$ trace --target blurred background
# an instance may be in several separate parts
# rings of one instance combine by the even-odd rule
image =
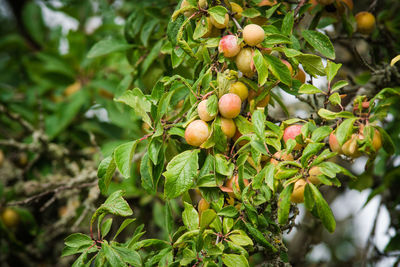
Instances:
[[[23,0],[0,0],[0,211],[2,215],[0,226],[0,266],[70,266],[74,257],[60,258],[64,237],[73,232],[88,233],[90,216],[106,197],[100,195],[97,185],[97,167],[101,159],[108,156],[116,146],[129,140],[137,139],[146,134],[147,128],[131,109],[112,100],[128,89],[138,87],[148,94],[160,76],[178,74],[193,80],[192,66],[182,54],[176,55],[167,44],[166,31],[169,18],[178,2],[170,0],[89,0],[85,1],[71,0],[37,1]],[[342,178],[343,187],[336,189],[322,190],[332,208],[338,224],[335,234],[330,234],[302,208],[296,227],[286,238],[291,262],[294,266],[397,266],[400,256],[400,127],[399,96],[391,96],[388,101],[389,116],[383,118],[381,125],[388,131],[395,143],[396,153],[390,157],[382,150],[366,172],[367,158],[359,158],[354,163],[338,157],[340,163],[353,171],[359,178],[355,183]],[[355,1],[353,13],[369,9],[377,16],[378,27],[370,37],[354,35],[351,39],[346,32],[346,25],[352,21],[352,15],[346,18],[324,16],[317,27],[331,36],[337,52],[337,62],[344,64],[337,78],[349,80],[347,103],[358,93],[372,96],[385,87],[399,87],[399,69],[389,67],[390,60],[400,53],[400,4],[398,0]],[[125,234],[132,233],[134,227],[144,223],[147,237],[166,238],[163,203],[159,197],[147,194],[140,185],[139,162],[135,160],[131,178],[114,177],[108,193],[123,188],[137,220]],[[276,87],[292,117],[308,118],[313,109],[303,101]],[[101,40],[120,44],[112,50],[100,51],[90,48]],[[281,107],[270,105],[270,115],[278,120],[287,118]],[[313,84],[326,89],[326,79],[313,79]],[[309,14],[298,28],[305,27],[313,18]],[[177,200],[173,208],[175,214],[180,214],[181,208]],[[127,237],[122,234],[118,237],[122,240]],[[137,158],[141,156],[139,146]]]

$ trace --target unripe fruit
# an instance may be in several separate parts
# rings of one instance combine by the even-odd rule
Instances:
[[[1,215],[1,217],[2,221],[6,227],[14,227],[18,225],[19,223],[20,217],[18,213],[14,210],[10,208],[6,207],[8,208],[5,208]]]
[[[260,100],[261,101],[257,102],[256,107],[264,107],[262,108],[266,107],[269,103],[270,99],[270,95],[268,95],[270,94],[266,95],[264,99]]]
[[[263,41],[265,37],[265,33],[263,29],[263,28],[256,24],[250,24],[246,26],[245,26],[243,30],[243,38],[246,43],[247,44],[251,46],[255,46],[259,44]]]
[[[299,81],[303,84],[306,82],[306,76],[305,72],[301,69],[299,68],[297,73],[294,77],[294,79],[295,79]]]
[[[243,8],[238,4],[234,2],[230,2],[231,7],[232,9],[232,13],[235,13],[234,18],[238,20],[242,17]]]
[[[207,0],[199,0],[198,3],[199,7],[204,9],[207,8],[208,5]]]
[[[200,119],[207,122],[213,120],[216,116],[217,115],[211,116],[207,110],[207,100],[204,100],[200,102],[197,109]]]
[[[291,195],[291,202],[297,203],[301,203],[304,202],[304,193],[306,182],[304,179],[299,179],[299,180],[295,182],[293,191]]]
[[[369,12],[364,12],[366,11],[362,12],[359,12],[355,17],[357,25],[357,31],[363,34],[369,34],[374,30],[375,26],[375,19],[374,15]]]
[[[249,94],[249,92],[247,86],[243,83],[239,81],[232,84],[231,84],[229,92],[235,94],[239,96],[242,102],[246,100]]]
[[[293,161],[294,159],[292,154],[284,153],[283,153],[280,151],[279,151],[275,153],[274,154],[270,161],[274,166],[278,165],[279,161],[276,159],[279,159],[281,161]]]
[[[227,180],[226,185],[226,187],[232,190],[233,193],[233,183],[234,183],[236,187],[235,188],[239,193],[240,191],[239,183],[238,179],[239,179],[237,174],[232,178]],[[243,179],[244,185],[247,186],[249,185],[249,181],[247,179]]]
[[[236,131],[236,126],[233,120],[231,119],[221,118],[221,129],[224,134],[229,138],[231,138],[235,135]]]
[[[291,75],[293,74],[293,69],[290,63],[287,61],[283,59],[281,59],[281,62],[285,64],[289,70]]]
[[[378,151],[382,146],[382,140],[381,135],[379,131],[375,129],[373,138],[372,143],[373,148],[374,146],[375,151]]]
[[[185,139],[187,143],[193,146],[199,146],[206,141],[209,136],[209,129],[207,123],[201,120],[195,120],[188,125],[185,131]]]
[[[240,51],[241,48],[239,44],[238,43],[238,38],[234,35],[227,35],[223,37],[222,37],[219,43],[219,47],[218,48],[219,52],[224,54],[224,56],[228,58],[236,56]]]
[[[333,4],[335,0],[317,0],[318,3],[322,5],[328,5]]]
[[[201,213],[205,210],[209,209],[210,205],[203,197],[199,202],[198,205],[198,209],[199,213]]]
[[[283,139],[285,143],[290,139],[295,139],[299,134],[300,136],[301,132],[302,125],[291,125],[284,130]],[[295,145],[294,150],[298,150],[301,149],[302,145],[300,144],[296,144],[296,147]]]
[[[342,153],[342,149],[337,139],[335,134],[332,131],[329,137],[329,144],[330,148],[333,152]]]
[[[358,145],[357,140],[359,139],[357,134],[353,134],[351,138],[343,144],[342,148],[343,154],[344,154],[349,157],[354,158],[360,157],[361,155],[360,151],[358,149]]]
[[[318,175],[321,175],[322,173],[319,167],[317,166],[312,166],[314,167],[310,168],[309,173],[308,182],[309,180],[312,184],[317,185],[321,183],[321,182],[318,177]]]
[[[229,15],[227,14],[225,14],[225,19],[223,24],[218,23],[211,15],[211,22],[215,27],[219,29],[223,29],[226,28],[229,22]]]
[[[244,48],[246,49],[241,49],[241,50],[236,57],[235,62],[238,69],[240,71],[247,77],[250,78],[254,75],[255,71],[255,68],[253,60],[253,50],[250,48]]]
[[[241,100],[239,96],[235,94],[229,93],[224,95],[219,99],[218,106],[220,114],[225,118],[231,119],[236,117],[239,115],[241,108]]]

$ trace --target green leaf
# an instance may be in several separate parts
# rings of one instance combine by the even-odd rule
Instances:
[[[247,119],[240,115],[234,119],[234,120],[237,127],[240,133],[244,134],[242,135],[248,134],[254,132],[253,124],[248,121]]]
[[[133,266],[142,266],[142,262],[140,254],[137,251],[124,247],[117,246],[113,244],[112,246],[111,246],[114,251],[119,254],[123,261]]]
[[[215,6],[213,7],[208,9],[208,14],[209,12],[210,16],[214,18],[216,22],[217,22],[220,24],[224,24],[225,20],[225,15],[228,12],[226,8],[222,6]]]
[[[112,218],[107,219],[102,225],[101,228],[101,235],[103,238],[108,234],[110,230],[112,225],[112,220],[113,222]]]
[[[312,192],[310,188],[309,183],[306,183],[304,193],[304,203],[307,210],[312,211],[313,208],[315,203],[314,200]]]
[[[298,92],[302,94],[312,94],[323,93],[323,91],[313,85],[309,84],[303,84],[300,88]]]
[[[222,260],[224,264],[228,267],[248,267],[249,265],[249,264],[245,256],[244,255],[230,254],[223,254],[222,256]]]
[[[358,118],[350,118],[345,120],[337,127],[335,135],[336,135],[338,141],[341,146],[348,140],[351,135],[353,131],[354,124],[357,119]]]
[[[246,227],[248,230],[251,236],[260,244],[267,248],[273,252],[276,252],[277,250],[275,247],[270,244],[262,233],[258,229],[254,227],[249,223],[245,223]]]
[[[281,30],[282,34],[286,35],[290,35],[291,34],[294,23],[294,16],[292,11],[287,13],[286,14],[283,20]]]
[[[97,175],[99,179],[98,184],[98,185],[102,194],[106,194],[109,185],[116,169],[116,165],[113,156],[106,157],[108,158],[103,159],[99,165]]]
[[[260,86],[264,85],[267,80],[268,76],[268,67],[264,58],[260,51],[256,49],[254,52],[253,58],[254,64],[256,68],[258,76],[258,82],[259,86]]]
[[[216,95],[211,95],[207,100],[206,105],[207,111],[210,115],[211,116],[216,116],[218,112],[218,99]]]
[[[88,58],[93,58],[109,54],[110,53],[120,51],[124,51],[132,47],[133,46],[124,42],[126,41],[111,39],[105,39],[107,40],[102,40],[93,45],[92,47],[89,51],[87,55]]]
[[[353,113],[346,111],[338,112],[338,113],[330,111],[326,109],[321,108],[318,112],[318,115],[322,118],[328,120],[333,120],[337,118],[352,118],[354,117]]]
[[[200,224],[200,231],[202,231],[208,227],[214,220],[217,216],[217,215],[214,210],[210,209],[206,209],[208,210],[203,211],[201,215]]]
[[[301,54],[295,57],[302,65],[305,71],[309,74],[315,77],[318,76],[316,75],[321,76],[325,75],[324,67],[322,61],[322,60],[319,56],[315,55],[307,54]]]
[[[252,116],[252,120],[254,127],[255,132],[258,138],[262,141],[264,141],[265,135],[264,137],[265,127],[264,121],[265,123],[266,119],[266,118],[264,114],[265,113],[260,110],[255,110]]]
[[[229,235],[229,239],[235,244],[241,246],[246,246],[253,245],[253,241],[246,235],[238,234],[231,234],[233,235]]]
[[[336,75],[338,70],[339,70],[342,65],[343,64],[337,64],[329,60],[327,60],[327,65],[325,69],[326,74],[327,76],[328,82],[331,82]]]
[[[208,21],[204,15],[203,17],[199,19],[196,25],[195,31],[194,31],[193,35],[193,39],[196,40],[200,38],[205,35],[208,31]]]
[[[331,127],[327,126],[323,126],[318,128],[312,132],[311,140],[315,142],[319,142],[326,138],[332,131]]]
[[[290,184],[284,188],[279,197],[278,206],[278,222],[281,224],[285,224],[287,221],[289,216],[290,208],[290,198],[294,187],[294,183]]]
[[[114,241],[116,237],[129,225],[137,219],[134,218],[132,219],[125,219],[121,225],[120,226],[117,232],[113,238]]]
[[[331,92],[334,92],[348,85],[348,82],[344,80],[339,80],[341,81],[337,81],[331,88]]]
[[[179,196],[191,188],[194,183],[194,180],[197,175],[198,165],[198,154],[200,150],[189,150],[181,153],[174,157],[168,164],[166,168],[166,172],[163,173],[165,180],[164,193],[167,198],[175,198]]]
[[[300,159],[302,166],[305,167],[308,165],[308,160],[313,156],[322,150],[321,149],[326,145],[323,143],[309,143],[305,148],[303,151],[303,153]]]
[[[126,264],[117,251],[116,251],[109,245],[105,242],[103,242],[102,245],[102,249],[104,252],[106,258],[111,266],[119,266],[124,267],[122,266],[127,266]]]
[[[228,162],[226,158],[221,154],[217,154],[215,157],[215,171],[218,173],[228,177],[232,176],[234,168],[234,165],[230,162]]]
[[[70,234],[67,238],[65,238],[64,242],[66,246],[77,248],[84,246],[88,246],[92,245],[94,241],[88,236],[80,233]]]
[[[153,18],[149,20],[142,26],[140,35],[140,39],[144,46],[147,47],[148,45],[149,38],[155,28],[160,22],[158,19]]]
[[[308,185],[310,188],[312,192],[315,202],[316,207],[317,209],[318,215],[326,229],[330,232],[334,232],[336,225],[336,223],[332,212],[329,206],[319,191],[313,184],[309,183]]]
[[[120,145],[114,151],[114,159],[117,167],[120,173],[126,178],[130,177],[131,162],[138,142],[137,140]]]
[[[262,45],[268,47],[279,44],[291,44],[291,40],[287,37],[281,34],[277,34],[276,33],[272,34],[267,34],[263,42],[262,41]]]
[[[186,202],[184,202],[184,210],[182,214],[182,219],[184,224],[189,230],[193,230],[198,229],[199,225],[199,215],[195,208],[191,205]]]
[[[335,106],[341,104],[341,100],[340,95],[336,92],[337,93],[333,93],[330,97],[329,95],[329,100],[331,103],[331,104]]]
[[[143,93],[139,88],[135,88],[135,89],[127,91],[123,94],[117,99],[115,99],[115,101],[126,104],[135,110],[136,114],[142,117],[143,121],[147,123],[148,125],[152,125],[152,121],[147,113],[151,111],[151,102],[145,97]]]
[[[39,3],[35,2],[27,2],[23,5],[19,6],[19,11],[22,7],[22,11],[20,15],[23,23],[23,27],[24,27],[30,37],[36,42],[41,45],[45,45],[46,40],[46,30],[47,32],[46,26],[43,20],[44,16],[43,16],[41,7]],[[36,23],[31,23],[34,21]]]
[[[264,55],[266,61],[268,65],[269,70],[271,71],[273,75],[283,83],[289,86],[291,85],[291,75],[289,70],[286,65],[282,63],[280,59],[274,56],[268,55]]]
[[[335,59],[335,51],[333,46],[329,38],[325,35],[317,31],[307,30],[302,30],[302,35],[307,42],[316,50],[326,57],[331,59]]]
[[[253,8],[249,8],[245,9],[242,13],[243,18],[244,17],[253,18],[260,16],[261,14],[257,9]]]
[[[223,208],[218,212],[219,217],[220,216],[221,216],[233,218],[237,216],[238,215],[238,211],[235,207],[231,206],[227,206]]]

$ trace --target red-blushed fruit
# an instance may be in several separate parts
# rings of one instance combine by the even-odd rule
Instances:
[[[329,137],[329,144],[330,148],[332,151],[333,152],[342,153],[342,149],[339,143],[335,134],[333,133],[335,132],[331,132],[330,136]]]
[[[361,152],[359,151],[358,146],[357,140],[359,140],[359,136],[357,134],[353,134],[350,139],[343,144],[342,149],[343,154],[344,154],[349,157],[353,158],[357,158],[361,156]]]
[[[290,139],[294,139],[299,135],[301,135],[301,131],[302,125],[294,124],[296,125],[291,125],[289,126],[284,130],[283,139],[285,143]],[[298,150],[302,148],[302,145],[300,144],[296,144],[296,147],[295,145],[294,150]]]
[[[243,39],[247,45],[248,44],[250,46],[255,46],[259,44],[264,40],[265,36],[265,32],[263,29],[263,28],[256,24],[250,24],[246,26],[245,26],[243,30]]]
[[[255,74],[255,68],[253,60],[253,49],[249,48],[243,48],[245,49],[241,49],[241,50],[236,57],[235,62],[238,69],[240,71],[247,77],[250,78]]]
[[[9,228],[11,227],[15,227],[19,224],[20,218],[19,214],[14,210],[8,207],[4,209],[1,215],[1,219],[4,225]]]
[[[296,203],[300,203],[304,202],[304,193],[306,182],[304,179],[299,179],[299,180],[295,182],[293,191],[291,195],[291,202]]]
[[[228,193],[230,197],[234,198],[235,197],[234,192],[233,185],[235,185],[235,191],[240,192],[239,182],[238,179],[239,179],[237,173],[235,176],[231,178],[226,181],[225,186],[220,187],[221,190]],[[244,185],[247,186],[249,185],[249,181],[247,179],[243,179]]]
[[[229,138],[231,138],[235,135],[236,131],[236,126],[233,120],[231,119],[221,118],[221,129],[224,134]]]
[[[242,102],[245,101],[249,94],[249,92],[247,86],[243,83],[239,81],[236,82],[231,84],[229,89],[230,93],[231,93],[235,94],[239,96]]]
[[[375,26],[375,19],[374,15],[369,12],[364,11],[356,14],[355,18],[357,26],[357,31],[363,34],[369,34],[374,30]]]
[[[199,146],[205,142],[208,138],[210,133],[209,130],[207,123],[201,120],[195,120],[188,125],[185,131],[185,139],[187,143],[193,146]]]
[[[371,106],[370,105],[369,101],[365,101],[363,102],[362,103],[362,109],[367,109]],[[359,105],[357,104],[356,103],[353,109],[355,111],[359,109]]]
[[[281,59],[281,62],[285,64],[289,70],[291,75],[293,74],[293,69],[291,65],[287,60]]]
[[[224,95],[219,99],[218,106],[220,114],[225,118],[231,119],[236,117],[239,115],[241,108],[241,100],[239,96],[235,94],[231,93],[229,93]]]
[[[322,173],[320,169],[320,167],[316,166],[312,166],[314,167],[311,167],[308,173],[309,173],[309,177],[307,178],[311,183],[315,185],[319,185],[321,182],[318,177],[318,175],[321,175]]]
[[[226,28],[229,22],[229,15],[227,14],[225,14],[225,19],[223,24],[217,22],[212,16],[210,17],[211,21],[211,22],[214,26],[215,27],[219,29],[223,29]]]
[[[298,80],[299,81],[303,84],[306,82],[306,76],[305,72],[301,69],[299,68],[295,76],[294,75],[294,79]]]
[[[281,153],[283,152],[279,151],[275,153],[274,153],[272,158],[270,160],[271,163],[276,166],[281,161],[293,161],[294,159],[292,154],[288,154],[287,152]]]
[[[218,48],[220,53],[223,53],[225,57],[230,58],[230,57],[234,57],[239,53],[241,48],[239,44],[238,45],[238,40],[237,36],[233,35],[227,35],[223,37],[222,37],[219,43],[219,47]]]
[[[238,20],[242,17],[243,8],[238,4],[234,2],[230,2],[231,7],[232,11],[233,15],[234,13],[234,18]]]
[[[200,102],[197,109],[200,119],[207,122],[212,120],[216,117],[216,113],[214,116],[211,116],[207,110],[207,100],[204,100]]]

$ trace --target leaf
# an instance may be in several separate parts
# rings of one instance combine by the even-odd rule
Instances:
[[[341,146],[348,140],[351,135],[353,131],[354,124],[357,119],[358,118],[350,118],[345,120],[337,127],[335,135],[336,135],[338,141]]]
[[[352,118],[354,117],[353,113],[346,111],[338,112],[338,113],[330,111],[326,109],[321,108],[318,112],[318,115],[322,118],[328,120],[333,120],[337,118]]]
[[[309,183],[306,183],[305,189],[304,192],[304,203],[307,210],[312,211],[313,208],[315,203],[314,200],[312,192],[310,188]]]
[[[127,91],[123,94],[117,99],[115,99],[115,101],[126,104],[127,105],[134,109],[136,114],[142,117],[143,121],[147,123],[148,125],[152,125],[152,121],[147,113],[151,111],[151,102],[147,99],[139,88],[135,88],[135,89]]]
[[[331,92],[334,92],[348,85],[348,82],[344,80],[339,80],[341,81],[337,81],[331,88]]]
[[[342,65],[343,64],[337,64],[329,60],[327,60],[327,65],[325,69],[325,71],[327,76],[328,82],[331,82],[336,75],[338,71]]]
[[[110,230],[112,225],[112,220],[113,222],[112,218],[107,219],[102,225],[101,228],[101,235],[103,238],[108,234]]]
[[[114,251],[119,254],[123,261],[133,266],[142,266],[142,262],[140,254],[137,251],[124,247],[115,246],[114,244],[111,246]]]
[[[116,169],[116,165],[112,155],[104,159],[103,159],[99,165],[97,175],[99,179],[98,184],[100,190],[103,195],[106,194],[109,185]]]
[[[225,207],[221,209],[218,213],[219,216],[221,216],[233,218],[237,216],[238,215],[238,211],[235,207],[231,206],[225,206]]]
[[[168,164],[166,168],[166,172],[163,173],[165,180],[164,193],[167,198],[175,198],[179,196],[191,188],[194,183],[194,180],[197,175],[198,165],[198,154],[200,150],[189,150],[181,153],[174,157]]]
[[[234,119],[234,120],[237,127],[240,133],[244,134],[243,135],[251,133],[254,131],[253,124],[248,121],[247,119],[240,115]]]
[[[249,264],[245,256],[244,255],[230,254],[223,254],[222,256],[222,260],[224,264],[228,267],[248,267],[249,265]]]
[[[329,100],[331,103],[331,104],[335,106],[341,104],[341,100],[340,95],[336,92],[329,96]]]
[[[245,223],[246,227],[248,230],[250,234],[256,241],[257,242],[267,248],[273,252],[276,252],[277,250],[275,247],[270,244],[262,233],[258,229],[254,227],[249,223]]]
[[[323,91],[311,84],[303,84],[300,88],[298,92],[302,94],[312,94],[323,93]]]
[[[318,215],[326,229],[330,232],[334,232],[336,225],[336,223],[332,212],[330,208],[317,188],[311,183],[308,184],[312,192],[315,202],[316,207],[317,209]]]
[[[229,239],[235,244],[241,246],[246,246],[253,245],[253,242],[248,236],[240,234],[231,234],[233,235],[229,235]]]
[[[326,138],[332,131],[331,127],[327,126],[323,126],[318,128],[312,132],[311,140],[315,142],[319,142]]]
[[[124,193],[122,190],[118,190],[111,194],[102,205],[98,208],[94,214],[91,219],[91,225],[100,215],[108,213],[115,215],[126,217],[132,215],[133,213],[129,205],[122,197]]]
[[[222,6],[215,6],[213,7],[208,9],[208,14],[209,12],[210,16],[214,18],[216,22],[217,22],[220,24],[224,24],[225,20],[225,15],[228,12],[226,8]]]
[[[208,31],[208,21],[204,15],[202,18],[198,20],[195,30],[193,34],[193,39],[196,40],[200,38],[205,35]]]
[[[200,220],[200,231],[202,231],[210,225],[214,220],[217,216],[214,210],[210,209],[207,209],[202,212]]]
[[[184,16],[180,16],[175,20],[170,20],[167,27],[167,33],[168,39],[171,43],[173,47],[174,46],[177,44],[177,40],[176,38],[178,34],[179,30],[181,26],[184,22],[185,21],[185,17]]]
[[[316,55],[306,54],[301,54],[295,57],[302,65],[305,71],[309,74],[315,77],[318,76],[316,75],[321,76],[325,75],[324,67],[322,61],[320,57]]]
[[[256,68],[258,76],[258,82],[259,86],[261,86],[265,84],[267,80],[268,76],[268,66],[263,56],[260,51],[256,49],[254,52],[253,58],[254,64]]]
[[[215,157],[215,171],[218,173],[228,177],[232,176],[234,168],[234,165],[230,162],[228,162],[226,158],[222,155],[221,154],[217,154]]]
[[[155,19],[153,18],[148,21],[142,26],[140,35],[140,39],[144,46],[147,47],[149,38],[154,29],[160,22],[158,19]]]
[[[252,116],[252,120],[255,132],[258,138],[262,141],[264,141],[265,136],[264,131],[265,133],[265,126],[264,122],[266,121],[266,118],[263,111],[259,110],[255,110]]]
[[[124,42],[126,41],[111,39],[106,39],[98,42],[92,46],[87,55],[88,58],[93,58],[109,54],[113,52],[121,51],[125,51],[133,46]]]
[[[206,105],[207,111],[211,117],[216,116],[218,112],[218,99],[216,95],[211,95],[207,100]]]
[[[328,58],[333,59],[335,59],[335,51],[333,46],[329,38],[325,35],[317,31],[307,30],[302,30],[302,35],[307,42],[316,50],[320,52],[320,53]]]
[[[136,140],[121,145],[117,147],[114,151],[114,159],[117,167],[120,173],[126,178],[130,177],[130,172],[132,159],[135,151],[138,140]]]
[[[263,45],[268,47],[279,44],[291,44],[291,40],[287,37],[281,34],[273,33],[275,34],[267,34],[262,44]]]
[[[294,23],[294,16],[292,11],[287,13],[286,14],[284,18],[282,23],[281,30],[282,34],[286,35],[290,35],[291,34]]]
[[[184,202],[184,210],[182,214],[182,219],[184,224],[189,230],[193,230],[198,229],[199,225],[199,215],[195,208],[191,205],[186,202]]]
[[[261,14],[257,9],[253,8],[248,8],[244,10],[241,14],[243,17],[254,18],[260,16]]]
[[[80,233],[75,233],[70,235],[66,238],[65,238],[64,242],[66,246],[77,248],[84,246],[88,246],[92,245],[94,241],[88,236]]]
[[[125,219],[121,225],[120,226],[117,232],[113,238],[114,241],[116,237],[129,225],[137,219],[134,218],[132,219]]]
[[[279,197],[278,206],[278,222],[281,224],[285,224],[287,221],[289,216],[290,206],[290,198],[294,187],[294,183],[292,183],[290,184],[284,188]]]
[[[291,85],[291,75],[289,70],[285,64],[281,62],[281,60],[274,56],[268,55],[264,55],[266,61],[268,65],[269,70],[271,71],[273,75],[283,83],[289,86]]]
[[[308,165],[308,160],[313,156],[317,154],[325,145],[324,143],[309,143],[305,148],[303,151],[303,153],[300,159],[302,166],[305,167]]]
[[[127,266],[121,257],[118,252],[117,252],[109,245],[105,242],[103,242],[102,245],[102,249],[104,252],[104,254],[108,261],[111,266],[119,266],[124,267],[122,266]]]

